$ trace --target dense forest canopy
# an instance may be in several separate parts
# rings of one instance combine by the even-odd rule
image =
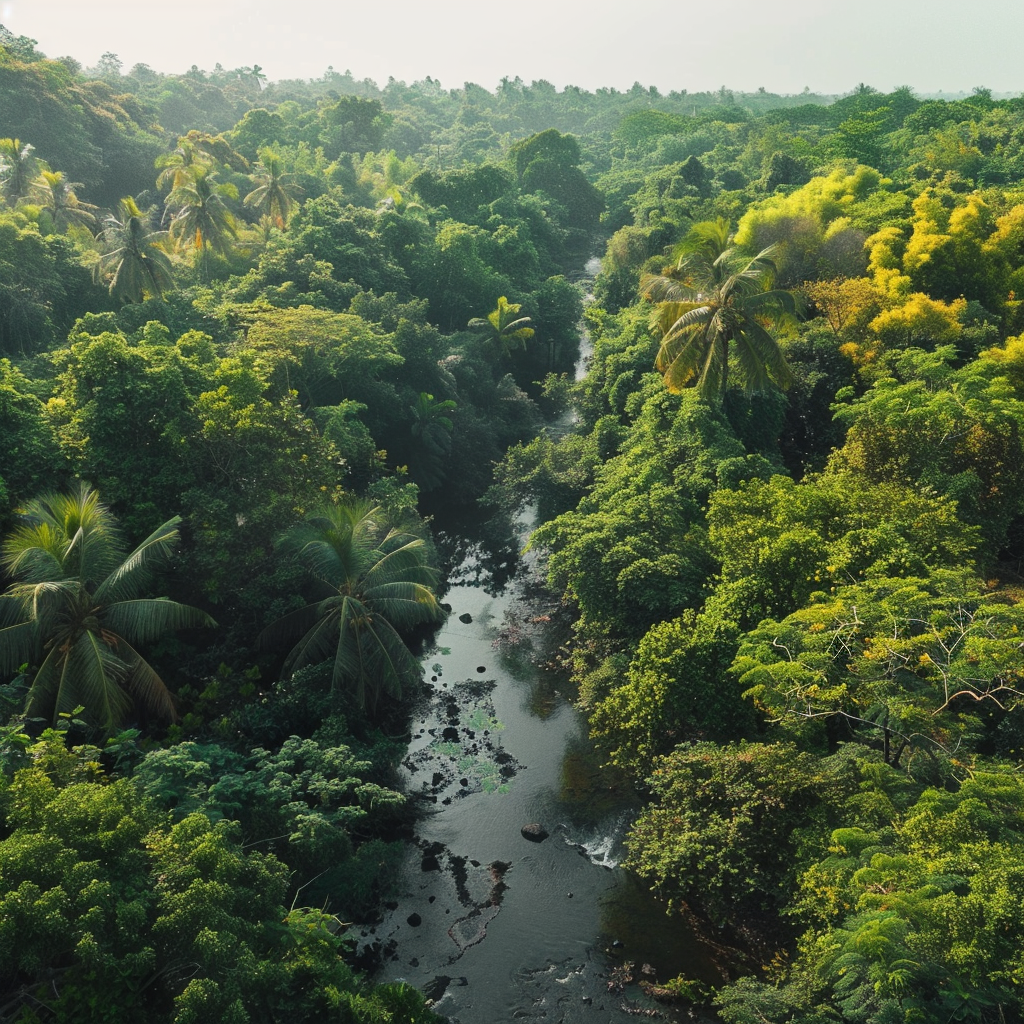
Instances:
[[[730,1022],[1012,1021],[1024,1018],[1024,575],[1024,98],[940,100],[860,86],[842,97],[572,89],[505,79],[497,89],[357,81],[347,74],[269,83],[258,66],[167,76],[108,54],[90,70],[0,29],[0,766],[0,1017],[23,1021],[436,1021],[414,989],[371,985],[354,971],[342,923],[370,919],[384,896],[412,813],[394,781],[410,699],[420,683],[415,647],[442,614],[438,557],[427,522],[482,503],[499,519],[533,503],[549,582],[572,626],[563,665],[607,759],[645,798],[629,837],[629,863],[678,917],[684,904],[736,955],[715,991],[682,976],[660,993]],[[571,381],[582,318],[596,347],[584,379]],[[594,252],[604,255],[589,306],[575,280]],[[566,435],[542,430],[546,415],[571,403],[578,419]]]

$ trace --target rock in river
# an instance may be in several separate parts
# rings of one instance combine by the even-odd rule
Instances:
[[[535,842],[541,842],[548,838],[549,834],[547,830],[539,823],[532,823],[524,825],[521,829],[521,833],[525,839]]]

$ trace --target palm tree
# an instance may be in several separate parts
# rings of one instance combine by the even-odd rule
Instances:
[[[30,185],[30,195],[41,207],[49,213],[55,232],[64,233],[71,224],[78,224],[89,226],[95,224],[94,212],[97,208],[78,199],[75,190],[83,187],[82,184],[68,181],[62,172],[43,171]]]
[[[760,321],[794,313],[796,304],[791,293],[769,287],[776,271],[771,247],[750,258],[731,246],[728,221],[723,219],[695,224],[679,250],[677,262],[660,275],[643,278],[640,291],[658,305],[652,324],[663,337],[656,364],[672,392],[694,383],[705,399],[724,395],[728,384],[730,347],[735,354],[744,385],[749,390],[765,390],[771,381],[786,388],[792,375],[776,340]]]
[[[448,414],[457,410],[457,403],[452,400],[437,401],[432,394],[421,392],[410,410],[412,418],[411,431],[416,450],[413,465],[413,475],[423,491],[433,490],[443,482],[445,475],[444,464],[451,451],[454,423]]]
[[[274,218],[278,227],[284,227],[292,207],[298,202],[303,190],[294,183],[294,175],[284,172],[281,157],[270,148],[260,149],[260,160],[253,178],[256,188],[244,197],[244,204],[255,208],[265,216]]]
[[[230,248],[230,239],[237,236],[234,219],[224,202],[225,198],[237,199],[239,193],[233,184],[216,182],[216,172],[195,164],[181,184],[175,187],[167,197],[166,208],[173,213],[169,234],[179,246],[194,246],[203,263],[204,275],[208,276],[208,254],[210,249],[224,253]]]
[[[123,723],[137,705],[166,720],[175,719],[173,700],[164,682],[136,650],[136,645],[156,639],[170,630],[215,624],[200,610],[162,598],[143,598],[155,563],[168,557],[178,536],[178,517],[163,524],[127,556],[112,513],[100,503],[97,493],[84,483],[72,494],[49,494],[32,501],[22,513],[23,521],[2,544],[2,567],[18,580],[0,598],[0,674],[9,674],[28,662],[31,680],[25,713],[57,720],[59,715],[82,707],[91,722],[108,733]]]
[[[179,138],[177,147],[171,152],[163,154],[156,159],[155,166],[160,172],[156,180],[158,189],[168,185],[173,189],[186,182],[189,174],[195,166],[207,164],[210,159],[208,154],[189,138]]]
[[[169,186],[173,189],[185,183],[196,166],[209,169],[216,164],[223,164],[240,173],[249,171],[249,163],[220,136],[215,136],[193,129],[185,136],[179,138],[175,149],[158,157],[154,165],[160,172],[156,180],[158,188]]]
[[[0,142],[0,193],[9,205],[14,206],[28,194],[38,161],[34,154],[34,147],[29,144],[22,144],[19,139],[3,138]]]
[[[525,342],[534,335],[530,317],[517,317],[522,305],[517,303],[509,303],[506,297],[502,296],[498,300],[496,309],[483,318],[475,318],[469,321],[468,327],[482,333],[491,345],[496,358],[508,358],[515,349],[525,348]]]
[[[132,197],[125,197],[119,202],[117,214],[106,218],[102,236],[107,248],[96,264],[96,276],[108,281],[110,294],[127,302],[140,302],[147,294],[158,296],[174,287],[173,271],[169,257],[162,244],[168,233],[161,231],[150,231],[151,213],[142,214]]]
[[[238,76],[238,80],[246,87],[246,92],[251,95],[252,89],[258,95],[263,89],[268,79],[266,74],[264,74],[261,66],[257,64],[250,67],[245,66],[235,69],[234,73]]]
[[[322,509],[292,530],[285,541],[295,547],[314,577],[329,589],[329,596],[283,617],[262,632],[259,641],[263,646],[300,636],[284,662],[285,677],[302,667],[333,659],[332,688],[351,687],[360,706],[375,705],[381,691],[398,697],[405,681],[418,677],[419,666],[397,630],[440,619],[443,615],[432,589],[437,580],[437,571],[427,564],[424,540],[390,525],[382,509],[360,499]]]

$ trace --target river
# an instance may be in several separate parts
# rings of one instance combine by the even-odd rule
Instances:
[[[360,943],[378,948],[384,961],[377,980],[403,979],[422,989],[454,1024],[499,1024],[519,1020],[616,1024],[644,1015],[675,1019],[665,1007],[650,1000],[638,983],[664,981],[681,973],[710,981],[717,977],[714,954],[620,867],[623,836],[636,807],[628,790],[610,786],[587,739],[585,722],[562,690],[564,679],[549,666],[557,608],[544,588],[537,556],[526,555],[497,574],[492,567],[504,561],[486,540],[441,532],[438,546],[458,545],[461,558],[444,599],[452,609],[424,663],[430,692],[413,714],[411,742],[402,767],[405,793],[423,808],[388,910],[379,925],[362,931]],[[533,525],[529,511],[517,521],[515,543],[521,551]],[[523,825],[540,824],[549,835],[540,842],[523,837]],[[589,347],[585,338],[577,376],[584,372]],[[592,279],[598,261],[586,265]]]

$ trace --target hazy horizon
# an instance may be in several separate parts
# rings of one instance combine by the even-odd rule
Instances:
[[[104,52],[116,52],[126,71],[139,62],[165,73],[181,73],[194,64],[206,71],[259,64],[270,80],[319,78],[328,67],[385,85],[390,77],[411,82],[431,76],[450,89],[471,81],[492,90],[503,77],[550,81],[557,87],[628,89],[636,82],[667,92],[730,89],[747,92],[845,94],[861,82],[885,92],[906,84],[919,93],[970,93],[975,86],[1014,96],[1024,91],[1019,47],[1024,34],[1024,4],[1017,0],[978,0],[967,21],[947,15],[926,0],[864,0],[849,19],[849,4],[794,0],[783,19],[761,2],[734,0],[727,16],[687,0],[682,0],[638,21],[635,4],[521,1],[512,13],[465,0],[445,0],[425,18],[424,5],[398,0],[386,6],[327,3],[323,0],[299,0],[286,6],[262,0],[184,0],[143,18],[130,0],[100,0],[91,4],[61,0],[0,0],[0,23],[16,34],[30,36],[49,57],[69,56],[92,67]],[[703,42],[701,31],[713,31],[714,46]]]

